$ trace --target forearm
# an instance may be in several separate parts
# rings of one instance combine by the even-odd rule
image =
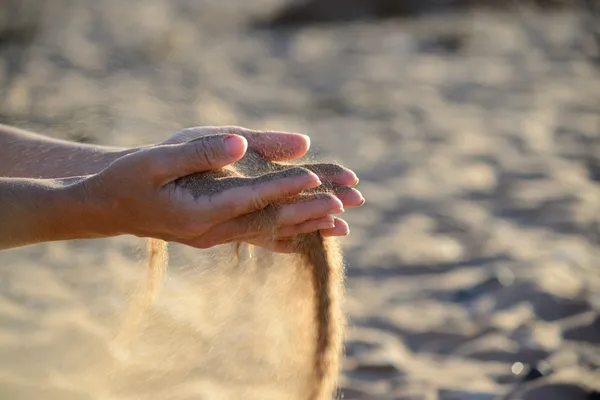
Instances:
[[[7,178],[0,178],[0,250],[4,249],[49,241],[100,237],[92,221],[99,221],[98,215],[93,214],[94,209],[85,204],[85,198],[79,178],[63,180]]]
[[[16,128],[0,124],[0,177],[41,178],[56,178],[86,175],[99,172],[116,159],[137,149],[132,149],[84,144],[55,139],[47,137]]]

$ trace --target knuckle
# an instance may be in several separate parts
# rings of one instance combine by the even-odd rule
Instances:
[[[268,206],[268,201],[264,197],[258,188],[252,186],[251,190],[251,194],[249,198],[249,200],[250,206],[252,210],[261,210]]]
[[[139,172],[141,176],[148,175],[153,178],[159,177],[163,175],[167,169],[165,156],[157,150],[159,149],[153,151],[145,151],[137,157],[136,162],[136,168]]]
[[[218,153],[215,147],[211,142],[207,141],[203,141],[193,146],[195,160],[199,167],[206,167],[212,165],[213,160],[217,159]]]

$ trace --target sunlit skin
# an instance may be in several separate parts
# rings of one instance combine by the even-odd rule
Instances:
[[[207,196],[195,199],[172,183],[178,178],[194,173],[223,168],[242,158],[249,146],[271,161],[291,161],[303,156],[310,146],[310,139],[302,134],[278,132],[259,132],[237,127],[201,127],[182,130],[161,143],[133,148],[124,148],[90,145],[58,140],[0,124],[0,249],[58,240],[111,237],[126,234],[161,239],[204,248],[240,239],[239,232],[250,232],[254,244],[261,242],[244,224],[247,219],[241,217],[326,182],[353,187],[358,181],[356,174],[346,169],[335,176],[317,175],[311,172],[285,177],[227,190],[214,199]],[[357,190],[353,189],[336,196],[304,202],[292,202],[281,207],[278,216],[278,235],[282,237],[319,230],[326,236],[343,236],[349,233],[348,223],[336,216],[346,208],[360,206],[365,200]]]

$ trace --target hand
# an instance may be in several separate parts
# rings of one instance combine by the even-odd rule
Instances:
[[[292,161],[305,155],[310,146],[310,137],[300,134],[269,131],[264,132],[233,126],[225,126],[221,127],[192,127],[177,132],[161,144],[173,144],[184,143],[204,136],[226,133],[240,135],[247,140],[249,148],[253,149],[263,156],[273,161],[280,162]],[[362,194],[355,189],[350,188],[358,183],[358,179],[352,171],[332,164],[300,164],[299,167],[307,168],[316,174],[323,183],[337,185],[339,189],[334,191],[336,196],[342,203],[343,209],[356,207],[365,203]],[[318,219],[304,221],[294,228],[288,227],[280,232],[282,240],[298,233],[307,233],[321,230],[324,236],[344,236],[349,234],[349,227],[346,221],[336,217],[328,216]],[[330,228],[323,228],[317,229],[317,226],[324,226],[326,222],[335,224]],[[264,244],[253,243],[264,247]]]
[[[281,177],[275,180],[231,189],[212,197],[207,196],[196,199],[173,183],[177,178],[197,172],[219,169],[240,159],[249,145],[269,159],[284,160],[300,157],[307,151],[309,142],[306,136],[295,134],[253,132],[239,128],[193,128],[179,132],[160,145],[148,147],[118,159],[101,172],[85,179],[82,184],[89,207],[98,211],[98,223],[101,235],[131,234],[179,242],[202,248],[238,239],[240,232],[249,233],[249,227],[244,225],[244,216],[319,185],[320,181],[316,175],[307,171],[292,177]],[[362,196],[356,191],[348,191],[343,201],[333,196],[326,196],[307,202],[292,203],[280,207],[278,219],[278,236],[283,237],[321,228],[326,235],[347,234],[347,224],[341,220],[332,220],[331,215],[341,211],[344,206],[354,206],[363,203]],[[357,180],[352,172],[344,170],[323,177],[343,185],[353,185]],[[254,237],[250,241],[260,244],[261,240]],[[200,140],[192,140],[208,135],[213,135]]]

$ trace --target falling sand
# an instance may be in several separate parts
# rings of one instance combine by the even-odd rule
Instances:
[[[212,260],[217,278],[197,286],[204,298],[213,299],[211,310],[197,313],[203,332],[196,332],[197,341],[190,346],[169,336],[169,326],[163,323],[165,316],[153,307],[164,280],[168,258],[167,244],[161,240],[149,239],[148,270],[147,279],[133,296],[114,343],[123,362],[136,358],[136,348],[141,341],[169,341],[179,347],[176,353],[157,355],[154,348],[147,354],[162,366],[162,377],[177,373],[171,370],[166,360],[172,357],[186,357],[188,363],[206,371],[202,376],[218,385],[219,398],[325,400],[334,397],[339,373],[344,325],[341,308],[343,269],[341,253],[334,239],[324,237],[317,232],[291,238],[297,253],[290,255],[279,254],[240,243],[220,246]],[[308,172],[304,168],[273,164],[251,151],[232,168],[218,172],[202,173],[180,179],[176,184],[191,191],[195,196],[213,195],[226,189],[248,183],[239,176],[256,177],[260,180],[274,179],[277,173],[289,176]],[[268,235],[274,233],[277,206],[270,206],[249,216],[250,223]],[[324,195],[334,187],[325,185],[300,196],[307,198]],[[316,164],[308,169],[341,168],[334,165]],[[121,374],[117,379],[125,379],[125,385],[130,386],[132,381]],[[203,393],[204,398],[212,398],[209,393]],[[190,395],[199,393],[190,388]],[[169,387],[162,381],[161,386]]]

